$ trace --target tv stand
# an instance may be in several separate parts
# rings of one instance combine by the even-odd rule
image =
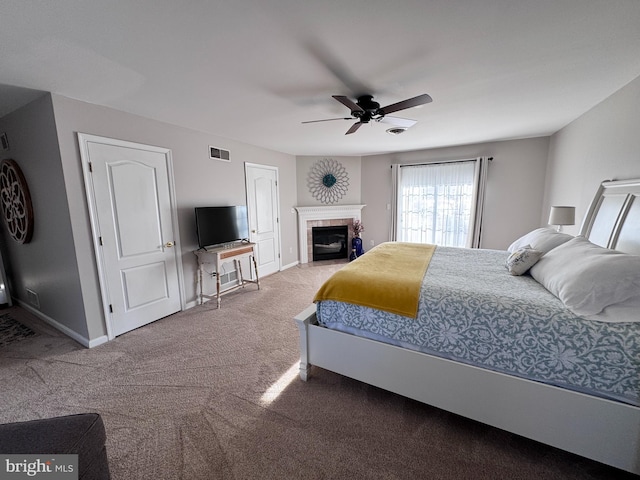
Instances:
[[[255,283],[260,290],[260,286],[257,265],[255,257],[255,243],[245,242],[231,246],[227,245],[213,248],[197,250],[193,253],[197,256],[198,262],[199,296],[200,304],[204,303],[204,298],[217,300],[217,308],[220,308],[221,300],[221,295],[228,293],[244,286],[249,283]],[[237,274],[237,284],[223,292],[220,291],[221,284],[220,279],[220,266],[233,261]],[[211,264],[215,266],[215,273],[211,274],[216,277],[216,291],[215,295],[207,295],[203,293],[203,273],[205,264]],[[241,263],[242,258],[249,258],[249,264],[253,266],[255,276],[255,280],[248,280],[243,278]]]

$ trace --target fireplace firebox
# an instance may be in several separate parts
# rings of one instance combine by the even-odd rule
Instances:
[[[347,246],[348,236],[348,228],[346,225],[340,226],[312,227],[312,243],[313,247],[312,251],[313,257],[313,261],[348,258],[348,250]]]

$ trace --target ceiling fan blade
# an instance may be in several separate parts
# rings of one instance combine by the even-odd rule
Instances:
[[[347,65],[343,63],[327,48],[317,39],[309,39],[306,43],[307,50],[339,80],[349,91],[353,95],[357,97],[367,92],[372,90],[356,78],[349,69]]]
[[[385,116],[378,121],[385,123],[404,128],[410,128],[418,122],[415,120],[398,117],[390,116]]]
[[[361,122],[357,122],[344,134],[347,135],[354,133],[359,129],[362,124]]]
[[[384,113],[385,115],[391,113],[401,110],[421,105],[432,102],[432,98],[427,94],[423,94],[418,96],[393,104],[380,108],[380,111]]]
[[[353,112],[356,111],[361,112],[365,112],[362,108],[347,97],[338,95],[333,95],[332,97],[343,104]]]
[[[328,121],[341,120],[353,120],[353,118],[351,117],[342,117],[338,118],[324,119],[320,120],[306,121],[300,122],[304,124],[311,123],[315,123]]]

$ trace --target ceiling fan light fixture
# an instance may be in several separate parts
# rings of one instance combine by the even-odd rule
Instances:
[[[372,121],[381,122],[394,125],[395,126],[385,131],[392,135],[397,135],[403,132],[417,123],[416,121],[404,118],[387,116],[388,114],[429,103],[433,100],[428,94],[424,94],[395,103],[381,108],[379,103],[373,100],[373,95],[359,95],[356,102],[345,96],[341,95],[333,95],[332,97],[345,106],[350,109],[351,117],[347,117],[307,121],[301,123],[313,123],[334,120],[349,120],[354,119],[359,120],[345,133],[348,135],[353,133],[364,124],[368,124]]]

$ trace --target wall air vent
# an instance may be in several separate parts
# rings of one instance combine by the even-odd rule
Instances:
[[[37,293],[30,289],[26,288],[27,300],[31,305],[38,309],[40,308],[39,297]]]
[[[230,151],[228,150],[223,149],[211,146],[209,146],[210,154],[210,158],[228,162],[230,162]]]

